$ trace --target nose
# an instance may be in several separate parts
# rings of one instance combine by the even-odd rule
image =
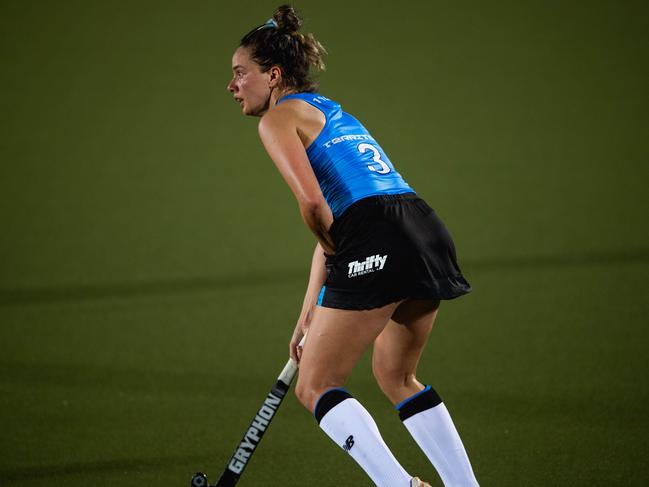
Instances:
[[[235,79],[230,80],[226,87],[226,88],[229,92],[234,93],[235,89],[234,80]]]

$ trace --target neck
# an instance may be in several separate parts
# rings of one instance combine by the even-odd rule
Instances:
[[[278,100],[285,96],[289,94],[296,93],[297,91],[293,89],[273,89],[271,92],[269,102],[269,109],[271,109],[277,104]]]

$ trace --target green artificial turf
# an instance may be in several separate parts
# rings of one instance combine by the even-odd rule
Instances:
[[[215,481],[287,358],[287,345],[301,305],[314,241],[300,220],[294,198],[258,142],[255,120],[243,118],[225,87],[230,75],[230,58],[240,36],[272,15],[275,2],[63,2],[4,2],[0,7],[0,412],[0,485],[105,486],[188,485],[192,472],[203,469]],[[306,17],[305,30],[315,32],[329,50],[321,91],[362,120],[412,187],[435,208],[455,237],[461,266],[475,291],[443,306],[418,373],[439,391],[454,417],[482,487],[644,486],[647,481],[649,294],[648,43],[647,7],[640,2],[386,2],[336,2],[298,2]],[[338,486],[371,485],[361,470],[317,428],[315,421],[290,394],[238,485],[245,486]],[[349,390],[371,411],[390,447],[408,470],[440,487],[441,483],[373,381],[367,354],[349,379]]]

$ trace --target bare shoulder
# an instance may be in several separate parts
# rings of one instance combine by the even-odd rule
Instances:
[[[326,120],[323,112],[312,105],[303,100],[297,99],[289,99],[282,103],[275,108],[279,109],[282,108],[287,111],[291,111],[296,118],[303,122],[307,122],[322,121],[323,125]]]
[[[285,102],[267,111],[261,118],[258,125],[260,135],[267,131],[271,131],[275,128],[283,127],[296,126],[298,119],[298,115],[296,112],[294,107],[286,106],[289,102]]]
[[[267,112],[260,121],[259,127],[260,133],[273,127],[290,127],[296,130],[306,148],[317,136],[323,128],[326,122],[323,112],[304,101],[297,99],[291,99],[283,102]]]

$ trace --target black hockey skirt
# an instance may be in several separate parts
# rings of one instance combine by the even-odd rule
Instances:
[[[327,278],[318,298],[318,304],[325,307],[345,309],[372,309],[407,298],[439,300],[453,299],[471,291],[470,285],[462,275],[457,263],[454,243],[444,224],[426,202],[413,193],[373,196],[359,200],[346,209],[340,217],[333,222],[330,233],[336,247],[335,255],[326,257]]]

